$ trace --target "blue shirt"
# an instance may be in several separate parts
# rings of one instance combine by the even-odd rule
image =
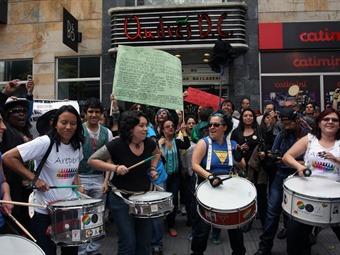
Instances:
[[[211,172],[217,175],[230,174],[228,173],[232,170],[232,166],[229,165],[229,160],[227,144],[225,138],[223,144],[219,144],[215,142],[212,139],[212,148],[210,172]],[[207,159],[209,147],[208,137],[204,137],[203,139],[206,144],[206,149],[207,147],[206,153],[200,164],[204,169],[206,169]],[[236,150],[237,144],[234,140],[231,140],[231,145],[232,149],[230,150]]]

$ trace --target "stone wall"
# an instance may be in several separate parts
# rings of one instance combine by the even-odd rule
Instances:
[[[340,20],[340,0],[288,0],[284,1],[280,0],[259,0],[259,22],[291,22],[314,21],[331,21]]]
[[[8,22],[5,26],[0,24],[0,59],[17,59],[28,58],[33,59],[33,76],[36,86],[34,94],[35,98],[55,98],[55,92],[56,88],[55,83],[55,59],[59,57],[83,55],[100,55],[102,50],[101,48],[102,26],[102,1],[98,0],[20,0],[9,0],[8,7]],[[82,41],[78,46],[78,54],[62,43],[62,31],[63,9],[64,7],[78,20],[79,32],[82,32]]]

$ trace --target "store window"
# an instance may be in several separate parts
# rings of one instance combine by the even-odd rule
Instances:
[[[64,99],[77,100],[81,106],[87,98],[91,97],[95,97],[100,98],[101,68],[101,61],[100,57],[89,57],[65,58],[57,58],[57,99]]]
[[[27,79],[27,75],[32,75],[32,60],[31,59],[27,60],[0,60],[0,83],[1,85],[5,84],[9,81],[14,79],[18,79],[24,81],[28,80]]]

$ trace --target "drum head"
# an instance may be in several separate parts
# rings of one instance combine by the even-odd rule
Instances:
[[[131,201],[142,202],[153,201],[162,200],[171,196],[172,194],[173,193],[158,191],[152,191],[139,195],[133,195],[129,197],[130,202]]]
[[[66,207],[77,206],[81,206],[90,204],[94,204],[103,201],[100,199],[94,199],[90,198],[92,199],[84,199],[68,200],[64,200],[56,202],[51,204],[53,206],[61,207],[65,206]]]
[[[311,176],[309,177],[294,177],[286,179],[284,185],[287,189],[297,193],[311,197],[319,198],[332,199],[340,199],[340,183],[334,180],[324,176]]]
[[[223,182],[223,184],[215,188],[212,187],[208,181],[206,181],[200,184],[197,189],[196,194],[198,201],[208,207],[220,210],[233,210],[241,208],[248,205],[256,199],[256,190],[253,184],[247,180],[243,178],[239,177],[234,177],[230,179]],[[227,176],[220,176],[221,179]]]
[[[21,254],[30,255],[46,255],[43,251],[38,245],[31,241],[23,237],[14,235],[1,235],[0,238],[0,244],[1,254],[16,255],[23,255]]]

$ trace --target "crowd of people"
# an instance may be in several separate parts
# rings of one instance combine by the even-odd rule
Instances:
[[[221,176],[227,175],[245,178],[253,184],[257,192],[257,214],[263,229],[256,255],[270,255],[282,214],[285,222],[277,237],[287,239],[287,251],[288,255],[311,254],[311,247],[316,241],[316,234],[320,228],[302,223],[282,213],[283,186],[286,179],[292,175],[303,176],[305,169],[312,170],[312,175],[325,176],[335,181],[340,180],[340,113],[330,107],[320,112],[314,103],[309,103],[302,109],[293,98],[287,98],[278,110],[273,103],[267,103],[262,114],[254,111],[249,97],[242,99],[238,110],[230,99],[223,99],[218,112],[208,107],[197,106],[197,112],[152,108],[145,105],[135,104],[125,111],[119,107],[115,98],[111,96],[111,109],[107,112],[98,98],[88,98],[80,114],[73,106],[66,105],[42,115],[38,120],[37,126],[40,136],[32,137],[30,119],[32,113],[34,81],[27,82],[27,98],[17,98],[12,96],[19,84],[15,79],[6,85],[0,94],[0,149],[3,157],[0,166],[1,200],[27,202],[33,189],[35,203],[44,205],[63,200],[79,199],[79,192],[104,201],[117,228],[118,234],[118,254],[158,255],[163,254],[163,237],[165,228],[171,237],[176,238],[176,216],[179,212],[186,215],[186,226],[192,227],[191,248],[193,255],[203,255],[211,238],[214,244],[220,244],[220,229],[203,219],[197,210],[198,200],[195,195],[196,187],[203,182],[208,182],[212,189],[218,189],[223,183]],[[6,215],[13,215],[37,240],[37,244],[49,255],[57,254],[57,246],[51,238],[51,219],[48,208],[35,208],[33,217],[29,217],[28,208],[3,202],[0,214],[0,233],[24,234]],[[157,217],[135,217],[131,213],[128,202],[130,196],[161,189],[171,194],[174,210],[168,214]],[[247,254],[242,238],[252,227],[251,221],[244,225],[228,230],[232,254],[240,255]],[[100,244],[96,239],[78,246],[63,246],[60,254],[99,255]],[[57,186],[76,185],[79,191],[69,188],[50,188]],[[333,230],[340,241],[340,228],[333,225]],[[321,168],[315,161],[322,161],[328,168]]]

